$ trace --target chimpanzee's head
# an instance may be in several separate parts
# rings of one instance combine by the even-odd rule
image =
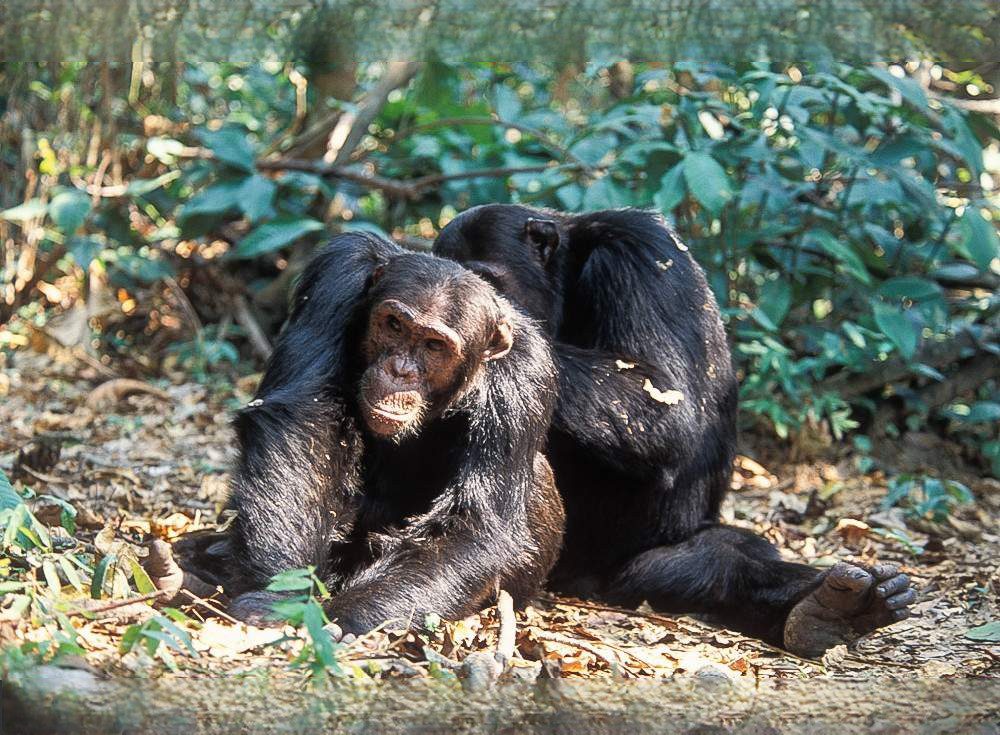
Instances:
[[[362,419],[373,434],[398,441],[418,433],[425,421],[441,415],[475,383],[486,362],[504,357],[512,347],[514,336],[507,303],[498,298],[492,287],[457,263],[427,255],[409,254],[393,258],[375,272],[367,303],[367,325],[361,345],[365,368],[360,381],[358,403]]]
[[[434,245],[434,253],[458,261],[490,283],[534,318],[547,324],[554,331],[562,307],[559,286],[559,273],[566,255],[566,232],[558,213],[534,210],[521,205],[480,205],[463,212],[442,229]]]

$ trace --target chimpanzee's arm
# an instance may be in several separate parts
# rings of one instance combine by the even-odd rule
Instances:
[[[347,335],[370,277],[382,258],[400,252],[394,245],[362,234],[339,237],[310,263],[296,291],[291,317],[279,338],[255,400],[236,417],[236,428],[241,452],[233,477],[232,503],[238,515],[233,530],[233,551],[239,571],[234,593],[263,588],[277,572],[309,565],[324,566],[337,525],[349,522],[343,512],[354,483],[360,440],[346,413],[342,393]]]
[[[236,425],[242,452],[234,473],[232,502],[237,514],[233,529],[234,556],[240,571],[234,593],[265,587],[273,576],[282,571],[314,565],[321,568],[326,561],[335,530],[334,523],[343,524],[351,520],[344,514],[354,459],[352,447],[339,444],[350,435],[342,429],[345,414],[333,398],[316,393],[296,402],[268,403],[247,409],[237,419]]]
[[[426,616],[433,612],[447,619],[460,619],[480,609],[502,582],[511,567],[519,562],[513,544],[501,542],[502,531],[484,529],[479,522],[453,520],[448,528],[435,538],[405,540],[353,579],[325,606],[328,616],[346,632],[361,634],[390,619],[422,626]]]
[[[553,430],[568,436],[579,446],[587,449],[604,462],[628,472],[637,472],[643,467],[671,464],[695,451],[701,443],[700,434],[703,430],[697,412],[703,409],[696,404],[699,393],[689,389],[686,378],[668,373],[638,360],[557,343],[555,349],[560,385],[559,396],[552,424]]]

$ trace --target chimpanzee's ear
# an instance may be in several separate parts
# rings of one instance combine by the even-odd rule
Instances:
[[[380,260],[376,265],[369,279],[369,287],[375,285],[381,278],[388,263],[386,260]]]
[[[511,350],[513,343],[513,328],[509,320],[505,317],[501,317],[497,325],[489,345],[485,351],[484,358],[488,361],[498,359],[504,356]]]
[[[525,236],[528,242],[534,246],[543,264],[547,264],[559,245],[560,234],[557,223],[552,220],[529,218],[525,224]]]

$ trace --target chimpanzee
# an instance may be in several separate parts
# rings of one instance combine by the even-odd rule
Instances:
[[[546,450],[566,507],[567,521],[563,550],[549,581],[552,589],[579,596],[596,596],[617,604],[636,605],[645,599],[658,611],[704,613],[729,626],[810,656],[904,617],[915,596],[907,577],[890,564],[869,569],[842,563],[825,572],[783,560],[765,539],[719,522],[719,505],[729,486],[736,443],[737,384],[717,304],[693,256],[657,213],[628,209],[573,215],[512,205],[486,205],[467,210],[442,229],[433,252],[457,260],[487,280],[547,327],[554,339],[560,391]]]
[[[391,618],[422,621],[429,612],[456,619],[480,609],[500,587],[522,602],[538,591],[557,556],[564,524],[563,508],[542,450],[555,401],[557,383],[549,342],[537,326],[489,285],[453,261],[405,251],[373,235],[356,233],[337,236],[308,266],[297,289],[290,317],[280,336],[255,399],[236,416],[240,455],[233,479],[231,505],[237,514],[228,539],[198,539],[178,554],[190,575],[221,583],[232,600],[228,613],[249,622],[267,623],[277,594],[264,590],[274,574],[312,564],[333,593],[326,610],[345,632],[362,633]]]

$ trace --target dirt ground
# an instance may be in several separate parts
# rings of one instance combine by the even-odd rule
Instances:
[[[311,688],[308,669],[291,665],[307,643],[298,632],[251,630],[210,615],[210,600],[186,607],[192,649],[119,652],[125,630],[156,615],[151,606],[103,600],[100,610],[67,585],[60,609],[69,613],[85,653],[43,668],[11,673],[3,694],[6,719],[29,731],[88,731],[74,712],[96,717],[93,732],[109,726],[119,732],[294,732],[319,723],[328,731],[458,732],[478,725],[497,732],[596,732],[628,722],[631,731],[753,732],[838,731],[1000,732],[1000,643],[966,637],[969,630],[1000,619],[1000,482],[971,476],[960,477],[977,495],[976,505],[958,508],[948,523],[919,522],[879,507],[887,484],[882,472],[859,473],[855,456],[838,457],[835,446],[826,459],[773,464],[746,448],[734,473],[734,491],[724,510],[726,521],[761,532],[791,558],[822,566],[840,559],[899,562],[921,593],[913,618],[875,633],[848,650],[839,646],[818,662],[800,659],[745,637],[684,616],[675,618],[547,597],[517,615],[515,656],[488,700],[479,699],[462,663],[470,653],[495,651],[500,626],[496,609],[425,633],[380,631],[351,642],[336,650],[344,677]],[[251,399],[254,377],[229,385],[161,381],[152,392],[113,382],[94,364],[19,351],[0,374],[0,469],[36,492],[67,501],[77,510],[75,540],[81,551],[99,558],[111,549],[135,549],[152,536],[166,538],[214,524],[226,494],[226,470],[232,457],[231,409]],[[0,643],[6,647],[46,636],[47,629],[0,608]],[[920,436],[901,444],[898,460],[933,468],[942,448]],[[58,526],[61,508],[55,500],[37,499],[30,505],[45,525]],[[269,690],[264,698],[247,695],[264,681]],[[399,720],[401,707],[424,713]]]

